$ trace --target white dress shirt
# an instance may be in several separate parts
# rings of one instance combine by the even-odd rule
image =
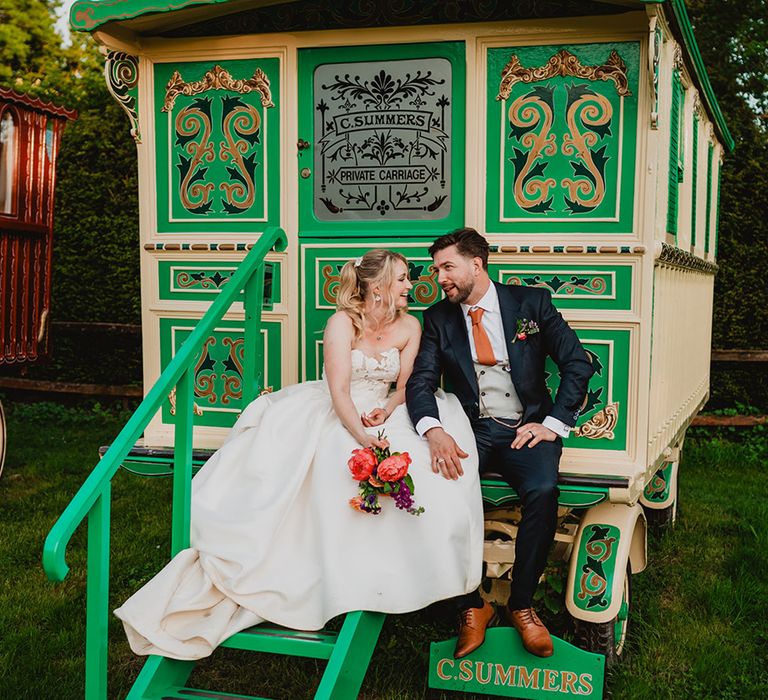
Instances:
[[[509,359],[497,291],[492,281],[489,288],[483,297],[474,305],[460,304],[466,325],[472,359],[476,364],[477,354],[472,329],[472,321],[469,313],[470,309],[480,308],[484,310],[481,322],[490,341],[497,364],[507,364]],[[572,428],[553,416],[548,416],[543,419],[542,424],[563,438],[567,438]],[[420,436],[424,436],[429,429],[436,427],[443,427],[438,419],[427,416],[418,421],[416,429]]]

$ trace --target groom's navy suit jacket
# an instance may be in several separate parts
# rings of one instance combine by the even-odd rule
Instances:
[[[505,285],[493,282],[496,287],[509,359],[510,377],[523,407],[523,422],[541,422],[548,414],[573,428],[579,415],[593,368],[582,345],[575,334],[552,304],[550,294],[546,289]],[[426,416],[439,418],[434,392],[438,388],[441,375],[445,376],[470,419],[475,421],[480,414],[479,391],[471,353],[467,329],[461,306],[444,299],[425,311],[421,345],[406,390],[407,407],[414,426]],[[545,358],[550,355],[560,369],[561,381],[553,402],[545,383]],[[539,333],[528,334],[526,340],[516,340],[517,321],[534,321],[539,327]]]

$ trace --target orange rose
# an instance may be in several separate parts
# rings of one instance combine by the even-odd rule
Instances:
[[[377,472],[378,478],[384,481],[394,482],[399,480],[406,476],[408,472],[408,468],[412,461],[408,453],[403,453],[395,454],[385,459],[378,465]]]
[[[359,512],[365,512],[362,507],[363,502],[361,496],[356,496],[356,497],[349,499],[349,505],[355,510]]]
[[[348,462],[348,466],[354,479],[358,481],[365,481],[372,473],[376,465],[376,456],[370,448],[358,449],[353,450],[352,455]]]

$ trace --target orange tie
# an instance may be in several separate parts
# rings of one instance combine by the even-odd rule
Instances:
[[[472,331],[477,357],[478,363],[485,365],[495,365],[496,361],[490,340],[481,322],[485,310],[481,308],[470,309],[468,313],[471,319],[472,325]]]

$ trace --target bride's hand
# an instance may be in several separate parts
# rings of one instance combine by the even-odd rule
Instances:
[[[361,421],[365,427],[374,427],[383,424],[389,416],[385,409],[381,408],[376,408],[367,414],[361,414]]]
[[[363,448],[375,448],[384,449],[388,448],[390,444],[388,440],[384,439],[380,439],[372,435],[366,433],[363,438],[359,440],[359,441]]]

